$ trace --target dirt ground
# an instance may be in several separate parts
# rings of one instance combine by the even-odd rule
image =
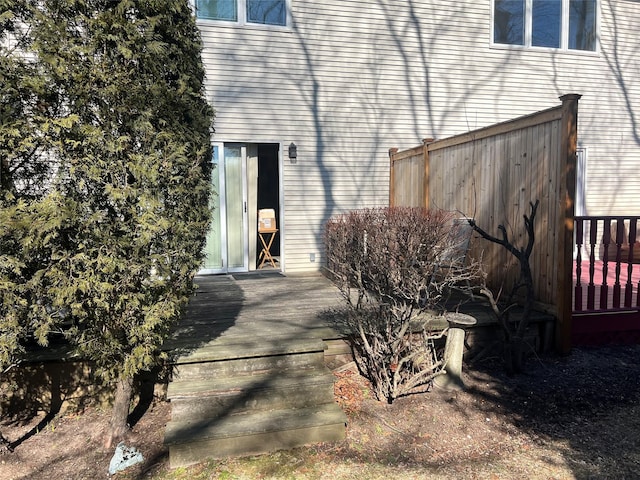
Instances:
[[[375,401],[364,380],[350,368],[339,372],[336,384],[336,399],[348,413],[347,439],[339,443],[320,445],[251,458],[214,461],[186,469],[168,470],[167,451],[162,445],[163,429],[170,415],[169,405],[158,398],[131,431],[127,443],[143,452],[145,463],[115,475],[115,479],[266,478],[372,478],[547,479],[629,479],[640,478],[640,346],[576,348],[570,356],[535,358],[528,361],[526,374],[507,378],[496,360],[487,359],[482,363],[465,367],[466,391],[454,393],[438,391],[399,399],[391,405]],[[82,413],[57,417],[52,422],[36,431],[39,418],[20,424],[4,418],[0,424],[0,432],[15,444],[15,452],[0,456],[0,479],[89,479],[108,478],[108,467],[113,451],[102,448],[102,436],[108,420],[107,412],[89,408]]]

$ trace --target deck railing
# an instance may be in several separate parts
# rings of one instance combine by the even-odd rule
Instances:
[[[577,216],[575,220],[574,303],[573,312],[578,313],[630,310],[640,310],[640,233],[639,224],[640,216]]]

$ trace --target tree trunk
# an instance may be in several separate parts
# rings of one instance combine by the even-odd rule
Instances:
[[[506,373],[510,376],[517,374],[522,373],[524,364],[525,344],[524,339],[514,336],[504,342],[504,351],[503,356],[505,369]]]
[[[130,405],[133,393],[133,378],[118,378],[115,397],[110,424],[110,428],[105,441],[105,448],[111,448],[113,444],[122,439],[128,430],[127,418],[129,413]]]

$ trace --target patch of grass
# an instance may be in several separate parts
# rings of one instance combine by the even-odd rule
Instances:
[[[203,480],[207,479],[230,480],[276,479],[283,480],[314,480],[322,478],[322,463],[321,458],[313,447],[296,449],[288,451],[281,451],[264,455],[218,460],[213,460],[189,467],[181,467],[156,473],[150,477],[154,480]]]

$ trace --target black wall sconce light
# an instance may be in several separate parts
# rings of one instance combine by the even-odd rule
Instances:
[[[293,162],[295,162],[297,158],[297,146],[296,144],[292,142],[288,147],[288,153],[289,159]]]

